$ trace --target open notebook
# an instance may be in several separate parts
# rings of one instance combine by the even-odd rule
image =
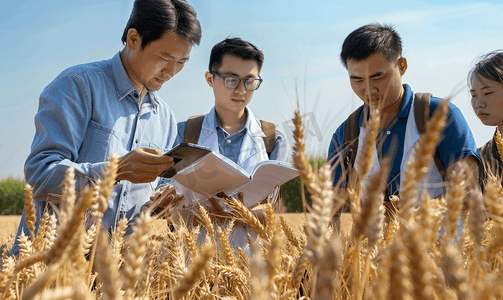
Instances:
[[[181,143],[166,154],[174,157],[175,165],[161,174],[161,177],[172,178],[187,189],[200,195],[195,198],[204,198],[215,195],[219,192],[223,192],[229,195],[235,192],[244,192],[244,197],[245,205],[250,206],[260,201],[266,197],[278,186],[299,175],[298,171],[289,163],[281,161],[271,160],[261,162],[254,166],[250,170],[246,171],[229,159],[222,155],[212,151],[209,148],[189,143]]]

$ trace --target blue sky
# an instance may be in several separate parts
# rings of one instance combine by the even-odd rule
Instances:
[[[284,0],[252,1],[188,0],[197,12],[203,29],[201,44],[193,48],[190,60],[182,72],[164,85],[159,94],[175,113],[177,120],[184,120],[189,116],[208,112],[213,105],[212,91],[204,81],[210,50],[214,44],[229,36],[238,36],[253,43],[264,52],[265,60],[261,75],[265,82],[255,94],[250,106],[256,116],[277,124],[280,129],[288,134],[288,121],[293,115],[295,94],[299,95],[303,112],[308,116],[311,134],[308,140],[309,150],[312,155],[325,156],[332,133],[351,111],[360,105],[361,101],[352,94],[347,75],[338,58],[342,42],[349,33],[361,25],[373,22],[393,24],[402,38],[404,50],[403,54],[408,60],[408,69],[402,80],[418,92],[430,92],[439,97],[446,97],[455,87],[466,84],[466,75],[476,57],[490,51],[502,48],[503,24],[503,4],[494,2],[448,1],[395,1],[288,1]],[[132,7],[133,0],[97,0],[79,1],[57,0],[0,0],[0,178],[11,176],[22,178],[24,162],[29,152],[35,130],[33,121],[38,105],[38,96],[43,89],[59,72],[72,65],[110,58],[123,47],[120,39]],[[478,146],[489,140],[494,129],[482,125],[471,110],[466,85],[452,101],[462,110],[472,129]]]

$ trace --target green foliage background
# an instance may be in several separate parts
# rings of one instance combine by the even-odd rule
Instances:
[[[25,181],[9,178],[4,180],[0,181],[0,215],[21,215],[24,207],[24,191]]]
[[[281,187],[281,196],[283,200],[288,212],[303,212],[302,205],[301,188],[300,181],[300,177],[297,177],[285,183]],[[319,168],[326,163],[326,159],[320,158],[312,158],[308,161],[314,169],[315,167],[315,162],[317,168]],[[304,189],[305,198],[308,204],[311,205],[311,199],[309,193]]]

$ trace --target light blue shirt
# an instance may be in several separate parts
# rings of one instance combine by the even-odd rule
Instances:
[[[143,147],[155,148],[165,152],[171,148],[176,137],[176,123],[172,109],[160,99],[154,91],[148,90],[140,109],[139,104],[139,96],[124,68],[118,52],[112,59],[72,67],[62,72],[40,94],[39,109],[35,117],[36,132],[29,155],[25,164],[25,181],[34,187],[34,196],[39,214],[47,201],[58,201],[66,169],[71,166],[75,168],[77,190],[101,178],[108,159],[111,154],[116,153],[121,157],[136,148]],[[151,183],[135,184],[124,180],[118,182],[113,191],[103,218],[103,225],[109,228],[124,214],[129,218],[138,214],[142,205],[149,200],[150,196],[157,187],[159,179]],[[24,224],[24,215],[20,224]]]
[[[254,162],[249,163],[250,157],[257,156],[258,152],[265,151],[265,146],[263,142],[265,135],[262,131],[259,120],[256,119],[250,109],[246,107],[247,115],[247,120],[241,129],[237,132],[231,135],[221,128],[214,108],[206,115],[202,125],[201,134],[198,144],[202,144],[223,155],[239,165],[245,169],[248,169],[260,161],[266,160],[266,157],[256,158]],[[274,149],[268,159],[286,161],[287,157],[287,148],[286,141],[283,135],[280,131],[276,130],[276,139]],[[178,133],[174,144],[175,146],[183,142],[186,125],[186,121],[178,122]],[[211,141],[211,138],[215,136],[216,132],[217,141]],[[246,139],[247,134],[250,139]]]
[[[231,135],[221,128],[216,114],[214,106],[211,111],[206,115],[203,121],[200,136],[197,144],[208,147],[230,159],[249,172],[257,163],[268,159],[286,161],[287,157],[287,148],[286,141],[283,135],[280,131],[276,130],[276,140],[274,149],[268,158],[263,138],[266,136],[262,130],[259,120],[255,118],[250,109],[246,107],[247,119],[241,129],[237,132]],[[245,227],[235,226],[229,237],[232,248],[242,247],[248,254],[247,237],[249,233],[254,239],[256,235]],[[183,142],[186,125],[186,121],[178,122],[178,134],[174,144],[177,145]],[[198,242],[203,242],[206,230],[203,229],[198,238]],[[221,204],[224,209],[228,209],[225,205]],[[217,226],[221,226],[215,223],[215,233]]]
[[[407,123],[413,103],[414,94],[409,85],[404,84],[405,91],[399,113],[395,118],[396,122],[391,122],[386,129],[381,132],[384,137],[379,152],[379,159],[392,152],[393,161],[387,181],[388,189],[388,195],[396,195],[399,193],[402,170],[402,162],[404,154],[404,149],[403,145],[405,140]],[[449,102],[449,111],[446,124],[440,141],[437,147],[439,152],[439,156],[446,170],[452,163],[469,156],[473,156],[476,160],[480,162],[480,158],[473,135],[461,111],[453,104]],[[341,155],[345,156],[345,133],[346,119],[334,133],[330,142],[327,161],[331,163],[334,168],[334,187],[338,182],[340,178],[344,183],[346,174],[342,170],[348,166],[344,166],[337,160]],[[442,99],[435,97],[431,97],[430,111],[434,111],[440,103]],[[361,127],[363,123],[363,113],[358,118],[358,126]]]

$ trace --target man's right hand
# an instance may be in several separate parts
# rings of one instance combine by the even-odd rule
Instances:
[[[137,148],[135,149],[119,159],[119,166],[117,176],[117,180],[127,180],[133,183],[145,183],[154,181],[162,172],[174,165],[173,158],[170,156],[165,156],[159,149],[145,148]]]

